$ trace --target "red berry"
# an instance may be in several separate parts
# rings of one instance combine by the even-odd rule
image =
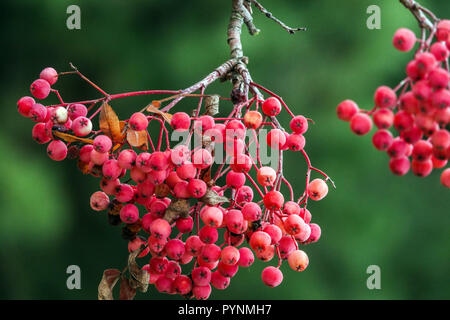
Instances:
[[[35,141],[40,144],[44,144],[50,141],[51,139],[47,134],[46,128],[44,123],[38,123],[33,127],[32,132],[32,136]]]
[[[53,85],[58,79],[58,75],[57,71],[54,68],[48,67],[44,69],[43,69],[40,74],[40,79],[46,80],[50,85]]]
[[[265,114],[269,116],[274,116],[278,115],[281,111],[282,107],[280,102],[277,98],[273,97],[269,97],[264,101],[262,105],[262,109],[264,113]]]
[[[144,130],[147,128],[148,124],[148,120],[146,116],[142,113],[140,112],[136,112],[138,113],[134,113],[130,118],[128,123],[132,130],[139,131]]]
[[[176,225],[178,229],[181,233],[189,233],[192,231],[194,222],[192,217],[190,216],[189,216],[185,218],[181,218],[181,217],[176,220]]]
[[[400,51],[404,52],[409,51],[413,48],[416,41],[416,37],[414,33],[410,30],[406,28],[399,28],[395,33],[393,39],[393,43],[394,47]]]
[[[426,74],[433,69],[436,65],[436,61],[435,56],[428,52],[421,52],[423,53],[418,53],[415,58],[415,60],[417,63],[417,67],[422,74]]]
[[[301,134],[295,134],[295,133],[288,136],[286,143],[289,149],[293,151],[299,151],[303,149],[306,143],[306,141],[303,135]]]
[[[437,26],[436,37],[438,41],[448,41],[450,37],[450,20],[440,20]]]
[[[374,96],[374,99],[375,105],[381,108],[391,108],[395,107],[397,99],[396,94],[392,89],[386,86],[381,86],[376,89]]]
[[[218,239],[219,236],[216,228],[205,225],[200,230],[198,234],[201,241],[206,244],[211,244],[215,243]]]
[[[413,159],[417,161],[424,161],[429,160],[432,154],[432,151],[433,147],[431,143],[427,141],[423,140],[421,140],[414,144],[412,154]]]
[[[445,61],[449,56],[449,51],[446,46],[445,43],[441,42],[436,42],[430,46],[430,52],[433,54],[437,61]]]
[[[106,210],[110,204],[110,200],[107,194],[103,192],[99,191],[97,191],[91,195],[90,201],[90,205],[93,210],[98,211]]]
[[[410,163],[409,159],[405,156],[400,156],[402,157],[392,158],[389,162],[389,166],[391,171],[395,174],[401,176],[405,175],[409,170],[410,168]]]
[[[387,108],[379,108],[373,115],[373,120],[375,125],[380,129],[386,129],[390,128],[393,124],[394,120],[394,114],[391,109]]]
[[[264,166],[257,170],[257,181],[263,186],[272,186],[276,179],[277,174],[276,173],[274,169],[270,167],[269,167]]]
[[[47,153],[50,158],[55,161],[61,161],[65,159],[67,155],[68,150],[66,145],[64,142],[57,140],[50,142],[47,148]]]
[[[362,113],[356,113],[351,119],[350,123],[350,127],[353,132],[358,135],[364,135],[368,133],[371,130],[372,126],[372,121],[370,117],[366,114]]]
[[[288,259],[289,266],[295,271],[299,271],[300,272],[304,270],[305,270],[309,263],[309,259],[305,252],[301,250],[295,250],[289,254]]]
[[[200,169],[204,169],[207,168],[212,165],[213,161],[211,154],[208,150],[204,149],[198,149],[193,153],[192,158],[192,162],[195,167]]]
[[[262,211],[260,207],[260,206],[253,202],[248,202],[243,206],[241,211],[245,220],[252,221],[256,221],[260,219],[261,217]]]
[[[245,174],[243,173],[236,172],[232,171],[229,171],[226,176],[226,182],[227,186],[234,189],[238,189],[244,185],[246,180]]]
[[[239,261],[240,257],[240,253],[238,249],[236,247],[232,246],[227,246],[222,249],[221,256],[221,263],[228,265],[234,265]]]
[[[372,142],[376,149],[383,151],[387,150],[389,148],[393,141],[393,137],[390,131],[381,129],[376,132],[375,133],[372,138]]]
[[[253,111],[248,111],[244,116],[243,121],[244,119],[244,124],[247,128],[252,129],[256,129],[260,127],[263,119],[262,114],[257,111],[251,110]]]
[[[308,129],[308,121],[305,117],[301,115],[296,115],[290,122],[290,127],[293,132],[299,134],[304,134]]]
[[[178,112],[174,114],[173,115],[170,124],[173,129],[177,131],[185,131],[189,129],[190,127],[190,118],[188,114],[183,112]]]
[[[350,121],[353,116],[357,113],[359,112],[359,108],[355,102],[351,100],[344,100],[344,101],[340,103],[337,107],[337,114],[338,118],[344,121]]]
[[[446,168],[442,173],[440,179],[442,185],[448,188],[450,188],[450,168]]]
[[[283,206],[284,202],[284,198],[282,194],[277,191],[273,190],[271,191],[270,191],[264,196],[263,201],[266,208],[270,210],[275,210],[279,209]]]
[[[123,206],[121,210],[120,211],[120,217],[123,223],[132,224],[136,222],[139,218],[139,211],[137,207],[135,205],[131,204],[126,204],[128,205]]]
[[[193,235],[186,239],[185,247],[186,251],[187,252],[193,256],[195,256],[199,255],[204,245],[204,243],[200,240],[199,236]]]
[[[283,131],[279,129],[271,129],[267,135],[267,144],[272,148],[277,150],[282,148],[282,147],[286,142],[286,137]]]
[[[91,120],[83,116],[79,116],[81,117],[77,117],[72,123],[71,127],[75,135],[79,137],[83,137],[91,133],[92,129],[92,124]]]
[[[229,286],[230,282],[230,278],[228,277],[223,276],[220,272],[216,270],[211,275],[211,285],[215,287],[216,289],[223,290],[227,288]]]
[[[240,249],[239,247],[239,256],[238,265],[241,267],[248,267],[252,265],[254,261],[254,257],[253,253],[249,248],[245,247],[241,247]]]
[[[272,266],[268,266],[270,267],[267,267],[263,270],[261,275],[263,283],[270,287],[276,287],[281,284],[283,280],[283,276],[282,272],[278,269]]]
[[[192,291],[192,283],[191,279],[187,276],[183,275],[179,275],[181,276],[176,277],[172,284],[173,288],[174,291],[181,295],[185,295]]]
[[[328,191],[328,187],[326,183],[323,179],[315,178],[317,179],[315,179],[309,183],[307,188],[308,196],[313,200],[318,201],[322,199],[327,195]]]
[[[179,260],[184,255],[185,251],[185,247],[184,242],[178,239],[170,239],[165,246],[165,251],[168,257],[173,260]]]
[[[30,112],[32,108],[35,103],[35,100],[31,97],[27,96],[23,96],[25,97],[20,98],[17,103],[18,111],[21,115],[25,117],[29,117],[30,116]]]
[[[45,80],[41,79],[36,79],[31,85],[30,90],[33,96],[38,99],[45,99],[49,95],[50,91],[51,88],[49,83]]]
[[[442,68],[436,68],[432,70],[431,70],[428,76],[429,85],[435,90],[444,88],[448,87],[449,82],[450,78],[448,71]]]

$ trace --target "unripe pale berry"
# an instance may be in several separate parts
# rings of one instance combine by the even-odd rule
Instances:
[[[281,105],[280,101],[277,98],[273,97],[269,97],[263,102],[262,106],[262,110],[264,113],[265,114],[269,116],[277,116],[281,111]]]
[[[97,191],[91,195],[90,201],[90,205],[93,210],[98,211],[106,210],[107,209],[110,202],[109,198],[107,194],[101,191]]]
[[[76,136],[83,137],[91,133],[92,129],[92,124],[91,120],[83,116],[80,116],[73,120],[71,128]]]
[[[45,99],[49,95],[50,91],[51,88],[49,83],[45,80],[41,79],[37,79],[31,84],[30,89],[31,92],[34,97],[38,99]]]
[[[353,132],[358,135],[364,135],[368,133],[371,130],[372,126],[372,120],[367,114],[361,113],[356,113],[351,119],[350,123],[350,127]]]
[[[395,33],[393,39],[393,43],[394,47],[400,51],[406,52],[411,50],[413,48],[416,41],[416,37],[414,33],[410,30],[406,28],[399,28]]]
[[[283,275],[281,271],[277,268],[272,266],[269,266],[264,269],[261,274],[261,277],[264,284],[270,287],[276,287],[282,283],[283,279]]]
[[[308,196],[313,200],[318,201],[322,199],[327,195],[328,191],[328,187],[326,183],[323,179],[316,178],[308,184],[307,193],[308,191]]]
[[[270,167],[264,166],[260,168],[259,168],[257,172],[257,181],[263,186],[272,186],[276,179],[276,173],[274,169]]]
[[[244,116],[244,124],[247,128],[252,129],[256,129],[260,127],[263,119],[262,114],[257,111],[251,110],[253,111],[248,111]]]
[[[56,70],[55,69],[51,67],[46,67],[48,68],[43,69],[40,74],[40,79],[46,80],[50,85],[52,85],[57,82],[58,78],[58,74]]]
[[[295,271],[299,271],[300,272],[306,269],[309,263],[309,259],[305,252],[301,250],[295,250],[289,254],[288,259],[289,266]]]
[[[63,142],[59,140],[55,140],[51,142],[50,142],[47,148],[47,153],[50,158],[55,161],[61,161],[65,159],[67,155],[67,145]]]

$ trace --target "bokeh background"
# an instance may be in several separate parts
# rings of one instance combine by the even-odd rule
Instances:
[[[382,83],[394,87],[404,76],[404,67],[411,55],[395,51],[390,39],[397,28],[408,27],[419,33],[416,19],[396,1],[345,0],[283,1],[262,1],[265,6],[289,25],[308,26],[307,32],[290,35],[256,11],[255,22],[262,32],[253,38],[244,30],[242,40],[254,80],[280,94],[295,112],[315,120],[307,134],[307,149],[315,166],[323,169],[336,180],[337,187],[321,203],[310,203],[313,220],[322,226],[322,240],[305,248],[311,262],[306,272],[296,273],[284,266],[285,281],[273,290],[261,284],[260,272],[266,265],[258,262],[250,269],[241,268],[226,291],[213,290],[212,299],[450,299],[450,210],[449,191],[439,184],[439,171],[424,179],[415,178],[411,173],[400,179],[389,172],[387,155],[372,148],[370,135],[358,137],[351,133],[348,124],[337,120],[334,107],[343,99],[352,98],[363,108],[371,108],[374,89]],[[98,179],[82,175],[71,161],[53,162],[46,155],[44,146],[36,144],[31,137],[32,122],[16,113],[16,102],[22,95],[29,95],[29,86],[44,67],[52,66],[59,71],[68,71],[70,61],[110,93],[149,89],[181,89],[199,80],[229,57],[226,36],[231,1],[150,1],[125,1],[5,0],[0,3],[1,62],[0,160],[0,299],[96,299],[98,284],[103,270],[110,267],[123,268],[127,255],[126,242],[120,237],[120,228],[108,226],[105,213],[94,213],[89,206],[89,195],[98,189]],[[67,76],[55,86],[67,101],[99,97],[96,92],[75,76]],[[303,190],[305,166],[301,157],[292,153],[284,159],[295,188]],[[150,101],[151,97],[136,97],[113,103],[120,116],[128,116]],[[66,9],[71,3],[81,6],[81,30],[68,30]],[[377,3],[381,9],[381,30],[367,30],[367,6]],[[381,290],[368,290],[366,269],[370,264],[381,267]],[[68,290],[66,268],[73,264],[81,267],[81,290]],[[420,1],[441,17],[450,17],[450,3],[446,1]],[[165,299],[174,297],[160,294],[152,287],[147,294],[138,294],[137,299]],[[231,85],[217,83],[208,92],[228,96]],[[179,110],[190,110],[194,105],[184,103]]]

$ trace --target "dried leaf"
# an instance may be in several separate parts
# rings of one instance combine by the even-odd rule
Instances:
[[[127,140],[129,144],[133,147],[139,148],[140,149],[144,151],[146,151],[149,149],[149,145],[147,132],[146,130],[136,131],[129,128],[127,131]]]
[[[130,286],[129,279],[122,277],[121,282],[120,288],[120,292],[119,299],[122,300],[133,300],[136,294],[136,290]]]
[[[63,140],[68,143],[80,142],[88,144],[93,144],[93,140],[89,139],[85,139],[69,134],[54,130],[53,132],[52,130],[52,134],[56,137]]]
[[[82,160],[78,160],[77,164],[80,171],[84,174],[89,174],[90,172],[89,163],[81,161]]]
[[[98,300],[114,300],[112,292],[115,285],[119,279],[121,274],[120,270],[114,269],[106,269],[103,273],[102,279],[98,287]]]
[[[146,110],[148,112],[154,113],[159,115],[163,117],[164,120],[170,124],[172,118],[172,114],[163,112],[156,107],[152,104],[153,105],[148,106]]]
[[[212,186],[213,182],[211,176],[211,166],[207,168],[202,170],[200,174],[201,179],[209,186]]]
[[[116,143],[121,143],[124,138],[121,131],[119,119],[117,115],[112,108],[107,102],[104,102],[101,109],[99,119],[100,117],[100,123],[99,125],[101,130],[104,134],[108,136]]]
[[[187,217],[189,213],[190,205],[189,201],[186,199],[173,199],[166,210],[164,217],[165,221],[166,220],[170,223],[174,220],[181,216],[182,217]]]
[[[219,196],[214,190],[208,189],[206,193],[200,200],[201,201],[208,205],[213,206],[221,203],[228,202],[229,202],[229,199],[227,197]]]
[[[155,101],[152,101],[152,106],[153,106],[158,109],[159,109],[161,105],[161,101],[157,100],[153,100]]]
[[[137,264],[135,260],[140,253],[142,249],[138,249],[130,253],[128,260],[128,269],[131,276],[130,282],[131,288],[138,289],[142,292],[146,292],[148,290],[149,280],[150,275],[146,270],[142,270]]]

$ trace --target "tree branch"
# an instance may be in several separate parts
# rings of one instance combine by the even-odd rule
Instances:
[[[423,7],[414,0],[399,0],[402,5],[406,8],[411,11],[411,12],[415,17],[418,22],[420,27],[423,29],[427,29],[431,31],[435,28],[433,24],[438,21],[437,17],[433,14],[427,9]],[[429,15],[434,21],[434,23],[433,22],[432,22],[426,17],[425,13]]]

